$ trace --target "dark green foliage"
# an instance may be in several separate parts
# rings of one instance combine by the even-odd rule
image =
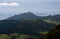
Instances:
[[[48,31],[55,26],[53,25],[55,24],[50,24],[43,21],[37,20],[19,20],[21,21],[13,20],[3,20],[1,21],[0,22],[0,32],[1,30],[0,35],[1,33],[4,34],[17,33],[25,34],[30,35],[36,36],[40,36],[41,35],[37,32],[39,31]]]
[[[0,21],[0,33],[12,33],[10,31],[17,27],[18,23],[19,25],[18,21],[10,20],[4,20]]]
[[[48,39],[60,39],[60,25],[57,25],[55,28],[50,31],[49,32],[47,38]]]

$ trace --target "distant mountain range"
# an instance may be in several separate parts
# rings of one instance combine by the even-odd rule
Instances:
[[[53,21],[60,21],[60,14],[55,15],[51,16],[52,15],[46,16],[37,16],[31,12],[27,12],[27,13],[20,14],[12,16],[13,17],[8,17],[7,20],[30,20],[34,19],[39,20],[45,20],[49,19]]]

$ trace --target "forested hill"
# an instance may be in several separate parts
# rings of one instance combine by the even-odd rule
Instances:
[[[48,16],[37,16],[31,12],[27,12],[29,13],[25,13],[17,15],[10,17],[8,17],[8,18],[4,20],[0,20],[0,34],[8,34],[6,35],[11,34],[17,33],[22,34],[23,34],[34,37],[41,37],[39,36],[43,37],[43,33],[44,35],[46,31],[47,32],[51,30],[52,28],[56,27],[55,24],[54,25],[55,21],[60,22],[60,18],[59,20],[60,16],[60,15],[56,15],[50,16],[52,15]],[[49,23],[50,21],[51,20],[51,23]],[[54,22],[53,24],[52,21]],[[42,32],[42,33],[41,34],[41,32]]]
[[[30,35],[28,34],[33,35],[37,35],[35,36],[39,35],[38,32],[39,31],[48,31],[54,27],[54,24],[50,24],[43,21],[37,20],[19,20],[21,21],[13,20],[3,20],[1,21],[0,22],[0,34],[3,33],[7,34],[12,33],[19,33],[26,34]]]

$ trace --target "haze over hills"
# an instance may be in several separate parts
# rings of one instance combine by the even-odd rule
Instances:
[[[31,12],[27,12],[27,13],[20,14],[10,17],[7,18],[7,20],[30,20],[34,19],[38,19],[40,18]]]
[[[20,14],[12,16],[13,17],[8,17],[7,20],[30,20],[34,19],[39,20],[48,20],[49,19],[53,21],[60,21],[59,17],[60,19],[60,14],[53,15],[45,16],[37,16],[31,12],[27,12],[27,13]]]

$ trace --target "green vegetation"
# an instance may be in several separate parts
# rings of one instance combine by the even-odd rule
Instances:
[[[1,34],[0,37],[0,39],[9,39],[10,37],[6,34]]]
[[[45,22],[52,23],[52,22],[49,18],[48,20],[44,20]]]
[[[48,31],[55,26],[53,25],[55,24],[51,24],[40,20],[18,20],[20,21],[14,20],[3,20],[1,21],[0,22],[0,32],[1,30],[0,34],[0,38],[3,39],[39,39],[43,37],[42,35],[45,35],[47,32]],[[39,31],[41,32],[38,32]],[[45,32],[44,33],[44,31],[45,31]],[[4,34],[3,35],[3,33],[4,33]],[[11,33],[12,33],[12,34],[11,35]]]
[[[36,37],[28,35],[16,33],[12,34],[0,34],[0,39],[40,39],[40,37]]]
[[[0,32],[1,34],[0,34],[0,39],[45,39],[46,34],[48,36],[47,34],[49,34],[49,32],[48,32],[50,29],[54,28],[55,25],[54,24],[50,23],[50,20],[49,20],[49,23],[48,22],[40,21],[40,20],[23,20],[22,21],[20,20],[20,21],[16,21],[17,20],[13,21],[13,20],[4,20],[0,22],[0,30],[2,31]],[[6,31],[6,32],[3,32],[3,31]],[[5,27],[7,27],[6,29]],[[54,34],[54,33],[51,33]],[[4,23],[6,23],[4,24]],[[5,33],[3,34],[3,33]],[[3,29],[4,28],[4,29]],[[52,32],[53,32],[53,31]],[[1,32],[2,32],[2,33]],[[8,33],[7,33],[8,32]],[[12,34],[11,34],[12,33]]]
[[[38,32],[43,35],[49,34],[48,33],[48,31],[44,31],[42,32]]]
[[[57,25],[60,24],[60,21],[53,21],[51,19],[45,20],[44,21],[48,23],[52,23]]]

